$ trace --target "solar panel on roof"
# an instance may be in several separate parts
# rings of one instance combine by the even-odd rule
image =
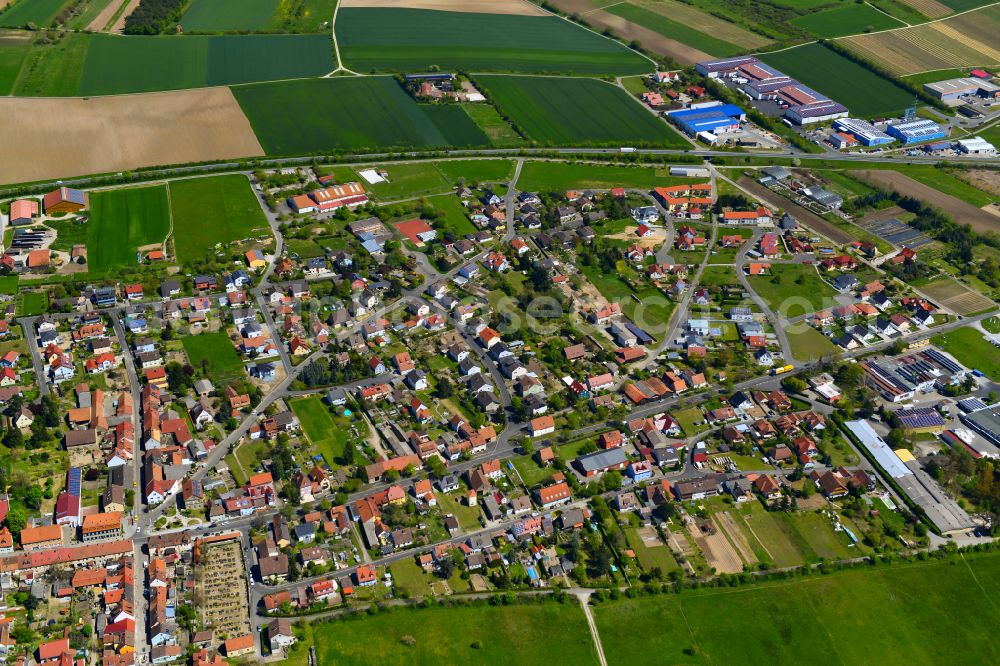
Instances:
[[[71,495],[79,497],[81,495],[82,483],[82,472],[80,468],[76,467],[72,467],[68,469],[67,480],[67,492]]]

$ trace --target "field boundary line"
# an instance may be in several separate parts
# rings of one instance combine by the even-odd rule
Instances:
[[[539,4],[539,8],[550,15],[556,17],[584,30],[588,31],[597,36],[603,39],[617,43],[620,47],[645,59],[653,66],[654,72],[657,67],[657,62],[652,58],[642,53],[631,48],[618,39],[598,32],[588,25],[584,25],[580,23],[573,21],[569,17],[554,13]],[[603,8],[596,8],[595,13]]]
[[[167,246],[173,235],[174,231],[174,222],[172,210],[172,206],[170,188],[170,182],[168,179],[165,183],[166,187],[166,193],[168,208],[168,214],[169,224],[168,231],[162,243],[161,249],[165,257],[167,254]]]
[[[998,606],[991,596],[983,586],[981,582],[978,578],[965,557],[964,553],[961,553],[961,559],[966,566],[977,585],[994,609],[1000,612],[1000,606]]]
[[[920,28],[956,18],[966,14],[994,7],[1000,4],[1000,2],[996,2],[955,13],[927,21],[927,22],[914,25],[908,25],[905,27],[894,28],[843,36],[835,38],[830,41],[838,41],[857,37],[861,37],[880,34],[897,31]]]
[[[864,4],[870,7],[876,11],[894,20],[898,21],[902,23],[907,27],[913,27],[913,25],[904,20],[894,16],[876,6],[865,0]]]

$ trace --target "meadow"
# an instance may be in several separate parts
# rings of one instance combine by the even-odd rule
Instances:
[[[792,19],[790,23],[806,30],[821,38],[830,38],[870,31],[886,30],[905,26],[902,22],[887,15],[867,4],[859,4],[853,3],[809,14]]]
[[[199,260],[218,243],[226,243],[270,232],[268,222],[246,177],[238,174],[172,181],[169,186],[170,202],[173,221],[173,239],[178,261]]]
[[[995,381],[1000,381],[1000,351],[986,340],[981,332],[971,327],[965,327],[932,337],[931,342],[950,354],[966,367],[979,370]]]
[[[518,182],[519,187],[529,190],[544,191],[558,191],[573,188],[607,189],[620,187],[649,190],[657,186],[674,184],[669,176],[663,176],[657,168],[645,166],[623,166],[619,165],[540,161],[532,160],[524,163]],[[689,182],[688,179],[676,179],[678,183]]]
[[[105,35],[94,35],[86,54],[86,58],[76,93],[82,95],[100,95],[200,87],[319,76],[334,69],[332,46],[326,35],[248,35],[125,37]]]
[[[757,294],[767,301],[771,308],[787,316],[793,316],[817,310],[827,306],[836,294],[835,290],[821,279],[814,266],[799,264],[773,264],[769,275],[750,278],[750,285]]]
[[[180,25],[184,28],[185,33],[200,32],[216,33],[223,32],[254,31],[266,27],[278,9],[281,0],[193,0],[179,20]]]
[[[18,34],[9,36],[0,31],[0,95],[6,95],[11,93],[23,63],[31,48],[31,36]]]
[[[501,112],[528,138],[541,144],[556,145],[613,144],[628,145],[632,143],[661,146],[682,147],[689,145],[664,122],[646,110],[623,90],[605,82],[592,79],[556,78],[524,76],[486,76],[477,76],[477,83],[484,87]]]
[[[511,126],[499,113],[493,106],[481,103],[466,103],[461,106],[469,116],[486,135],[493,146],[504,147],[520,145],[524,141]]]
[[[265,27],[266,31],[279,31],[289,33],[317,33],[330,34],[330,26],[337,0],[286,0],[279,3],[278,10],[271,18]]]
[[[169,231],[170,217],[166,186],[157,186],[130,188],[90,192],[91,213],[87,227],[88,266],[91,271],[102,272],[118,267],[137,265],[137,248],[148,245],[162,243]]]
[[[455,237],[459,237],[477,232],[476,228],[467,215],[467,210],[461,203],[458,197],[452,194],[446,194],[427,198],[427,202],[443,214],[442,223]]]
[[[342,59],[346,67],[359,72],[382,71],[422,71],[437,65],[443,70],[592,74],[636,74],[651,71],[652,63],[622,45],[555,16],[530,16],[438,11],[394,8],[352,8],[339,9],[335,28]]]
[[[488,146],[488,139],[460,107],[417,105],[391,77],[364,77],[303,80],[233,87],[233,91],[267,154],[297,154],[324,151],[401,147],[416,148],[456,145]],[[456,137],[469,143],[454,144]]]
[[[790,330],[786,331],[792,354],[796,359],[802,361],[819,359],[826,355],[834,353],[838,350],[831,341],[816,329],[809,327],[805,327],[800,330]]]
[[[197,370],[203,370],[206,377],[210,378],[215,385],[224,385],[237,380],[245,376],[243,365],[232,343],[224,331],[184,336],[182,342],[190,364]]]
[[[528,664],[551,663],[597,664],[596,656],[583,612],[575,600],[563,604],[548,602],[499,606],[477,605],[418,609],[400,608],[371,615],[359,614],[340,620],[313,625],[317,662],[323,664],[381,664],[398,663],[421,664],[443,663],[456,664]],[[415,641],[403,640],[411,636]]]
[[[1000,656],[1000,646],[984,638],[1000,621],[1000,612],[992,600],[1000,590],[1000,553],[844,571],[779,582],[733,588],[686,590],[678,594],[602,603],[594,607],[595,619],[609,664],[803,663],[824,664],[884,663],[994,663]],[[633,650],[635,636],[643,636],[643,650]]]
[[[37,27],[47,27],[63,6],[67,4],[67,0],[16,0],[5,9],[0,15],[0,26],[7,27],[26,27],[30,24]]]
[[[59,97],[76,95],[86,56],[93,35],[74,33],[65,33],[53,44],[32,46],[25,59],[12,94],[20,96],[42,96]]]
[[[448,160],[435,163],[438,169],[451,184],[456,184],[460,178],[469,183],[494,182],[508,181],[513,174],[513,161],[505,159],[472,159],[470,160]]]
[[[813,43],[774,53],[761,55],[761,60],[848,107],[853,116],[868,117],[886,114],[898,114],[913,104],[913,95],[892,82],[860,66],[821,44]]]
[[[346,440],[346,435],[337,424],[319,395],[313,395],[306,397],[289,401],[289,405],[299,420],[306,436],[312,445],[331,467],[338,467],[345,450]]]
[[[605,11],[652,30],[666,37],[674,39],[714,56],[723,57],[743,52],[744,48],[694,28],[689,24],[671,19],[650,9],[627,2],[609,5]]]

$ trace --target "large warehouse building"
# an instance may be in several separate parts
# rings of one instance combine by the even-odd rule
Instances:
[[[880,130],[872,124],[865,120],[850,118],[844,118],[834,121],[834,127],[836,130],[853,136],[862,144],[869,147],[892,143],[894,139],[886,133]]]
[[[847,108],[752,56],[738,57],[697,63],[696,71],[710,78],[726,78],[735,83],[740,91],[754,101],[775,101],[782,110],[784,117],[795,124],[802,125],[823,122],[848,116]]]
[[[890,125],[887,130],[888,134],[898,139],[905,145],[944,138],[948,135],[948,128],[928,119],[916,119],[916,120],[901,122]]]
[[[740,122],[745,120],[746,112],[739,107],[729,104],[720,104],[715,106],[685,109],[668,113],[668,117],[690,136],[696,136],[704,131],[713,134],[722,133],[738,129]]]
[[[989,98],[1000,97],[1000,87],[986,80],[973,77],[963,77],[924,84],[925,91],[931,95],[949,104],[960,104],[962,97],[973,95]]]

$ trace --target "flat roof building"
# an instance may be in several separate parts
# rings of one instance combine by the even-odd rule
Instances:
[[[893,137],[877,128],[872,124],[865,120],[852,118],[844,118],[834,121],[834,128],[842,132],[852,135],[861,143],[866,146],[874,146],[888,144],[894,141]]]
[[[669,118],[691,137],[703,132],[716,133],[722,131],[730,131],[738,128],[740,122],[746,119],[746,112],[738,106],[727,104],[720,105],[704,108],[696,108],[674,111],[667,114]]]
[[[905,145],[944,138],[948,135],[949,131],[947,127],[928,119],[919,119],[890,125],[887,130],[888,134],[898,139]]]

